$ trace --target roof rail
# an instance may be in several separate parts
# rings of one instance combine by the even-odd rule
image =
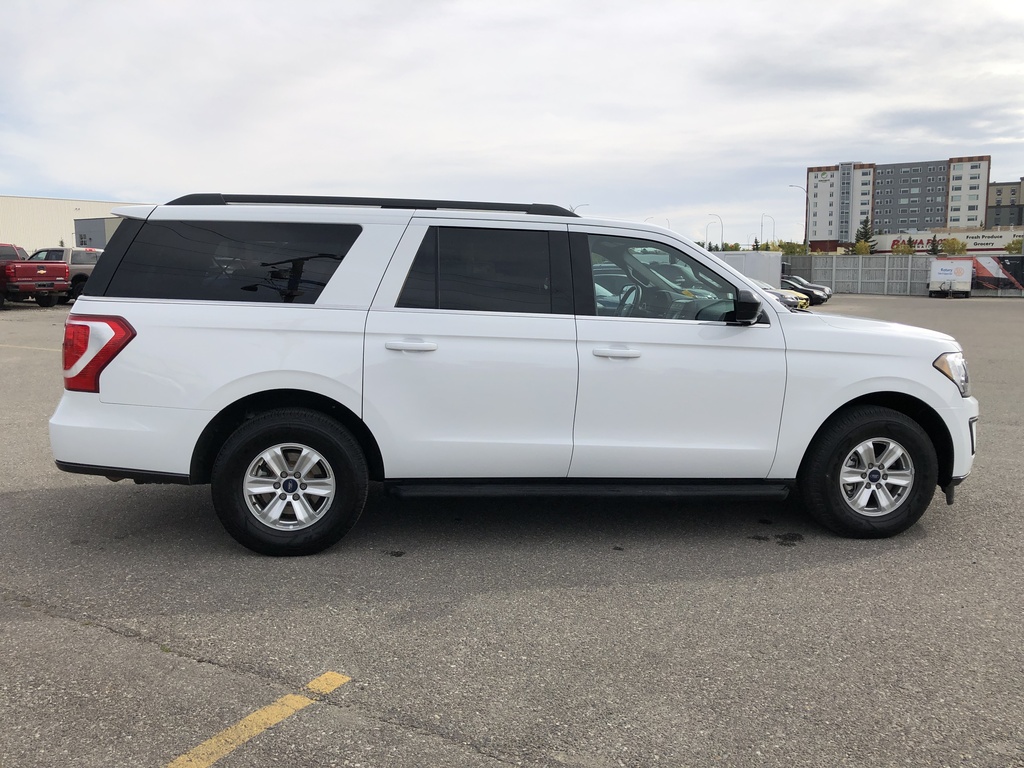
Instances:
[[[192,205],[269,204],[358,206],[388,208],[436,210],[445,209],[460,210],[515,212],[537,215],[577,217],[573,211],[551,204],[527,204],[417,199],[345,197],[298,195],[277,195],[199,193],[186,195],[170,201],[166,205]]]

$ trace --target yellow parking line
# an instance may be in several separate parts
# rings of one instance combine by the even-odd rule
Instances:
[[[352,678],[333,672],[329,671],[311,681],[306,687],[306,689],[316,694],[325,695],[348,682]]]
[[[246,742],[295,713],[315,703],[316,699],[301,695],[289,694],[246,717],[170,763],[166,768],[207,768]],[[311,681],[305,687],[307,691],[316,696],[323,696],[350,681],[349,677],[333,672],[327,672]]]

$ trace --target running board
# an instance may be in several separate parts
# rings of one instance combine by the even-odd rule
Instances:
[[[596,497],[685,498],[727,498],[784,500],[789,496],[790,486],[782,483],[766,484],[736,484],[636,483],[585,483],[563,482],[520,483],[498,482],[424,482],[423,481],[387,481],[384,486],[389,494],[401,498],[448,497]]]

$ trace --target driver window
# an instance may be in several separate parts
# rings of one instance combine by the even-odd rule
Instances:
[[[597,315],[657,319],[712,321],[730,321],[735,307],[736,288],[722,277],[675,248],[659,242],[613,236],[588,235]]]

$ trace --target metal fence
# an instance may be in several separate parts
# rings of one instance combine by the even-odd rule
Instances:
[[[793,274],[801,276],[812,282],[828,285],[837,293],[888,295],[914,295],[927,296],[932,257],[928,255],[901,255],[887,254],[865,255],[812,255],[785,256]],[[972,289],[972,295],[985,296],[1004,296],[1023,297],[1024,292],[1013,286],[1001,286],[997,288],[986,288],[976,283]]]

